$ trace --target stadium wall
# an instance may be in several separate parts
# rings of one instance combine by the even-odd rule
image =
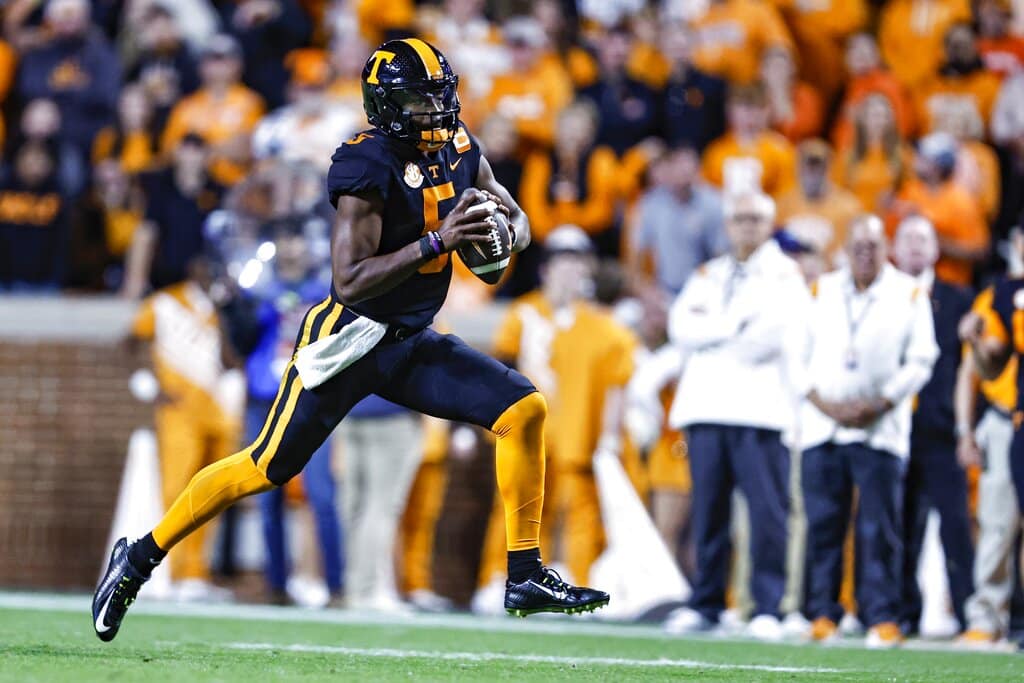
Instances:
[[[114,298],[0,298],[0,587],[71,589],[91,589],[101,568],[131,433],[135,428],[152,425],[152,406],[136,401],[128,391],[131,372],[148,364],[147,352],[128,353],[122,343],[134,310],[134,303]],[[460,602],[469,598],[457,588],[474,585],[477,558],[490,505],[487,491],[493,480],[493,466],[486,457],[470,463],[452,462],[450,470],[450,484],[437,534],[435,565],[438,588]],[[451,328],[470,342],[485,347],[502,309],[495,306],[465,316],[453,315],[446,318]]]

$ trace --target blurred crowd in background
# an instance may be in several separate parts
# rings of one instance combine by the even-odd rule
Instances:
[[[0,169],[0,292],[108,292],[143,302],[132,335],[154,341],[157,429],[166,495],[172,499],[197,469],[259,434],[304,311],[323,296],[329,283],[330,210],[322,183],[334,148],[366,127],[359,76],[371,48],[390,37],[420,36],[438,46],[459,74],[463,121],[481,143],[495,173],[529,215],[534,239],[497,288],[486,287],[457,263],[447,314],[474,309],[495,297],[515,301],[496,334],[494,353],[526,373],[553,403],[546,528],[563,532],[544,541],[582,583],[605,543],[591,459],[598,450],[619,454],[684,574],[695,583],[697,614],[676,614],[676,631],[706,629],[719,622],[726,592],[707,576],[743,575],[744,542],[755,548],[752,592],[730,591],[728,604],[745,616],[778,618],[801,612],[824,640],[842,618],[829,594],[815,615],[803,584],[839,591],[834,548],[822,549],[816,566],[785,567],[787,518],[803,511],[788,502],[795,463],[758,475],[775,488],[746,488],[741,460],[732,475],[701,468],[705,488],[696,488],[682,432],[698,418],[666,419],[683,360],[649,362],[669,340],[669,310],[688,282],[707,276],[700,264],[739,249],[727,222],[764,223],[775,230],[770,242],[797,264],[803,284],[850,265],[855,246],[881,248],[902,227],[935,249],[934,262],[902,270],[959,288],[962,315],[992,278],[1020,270],[1020,250],[1010,238],[1024,208],[1024,7],[1010,0],[690,0],[369,2],[356,0],[11,0],[4,5],[0,63],[2,162]],[[311,504],[330,599],[383,609],[451,607],[431,586],[432,531],[444,496],[446,457],[488,446],[472,429],[422,420],[373,397],[360,406],[310,464],[300,486],[262,496],[270,597],[287,602],[288,552],[281,512],[299,498]],[[901,411],[945,358],[954,364],[939,389],[940,457],[963,482],[943,523],[955,628],[994,641],[1008,631],[1016,508],[996,552],[1001,591],[973,622],[963,606],[982,577],[974,567],[974,511],[1005,497],[1009,480],[975,500],[981,459],[974,425],[987,405],[1005,422],[1016,404],[1011,378],[977,402],[956,331],[943,338],[953,311],[934,309],[940,361],[923,351],[927,371],[886,399]],[[905,560],[903,543],[881,549],[848,542],[842,610],[853,616],[865,604],[870,628],[891,623],[912,634],[921,607],[908,580],[899,606],[879,605],[872,593],[899,553],[898,574],[913,577],[917,555]],[[728,523],[733,477],[744,491],[787,499],[750,517],[785,525],[768,533],[755,523],[730,561]],[[204,539],[197,534],[170,555],[184,597],[211,598]],[[496,514],[480,561],[481,610],[502,590],[503,541]],[[909,549],[918,548],[924,511],[952,499],[920,480],[911,523],[897,525]],[[909,420],[894,420],[894,444],[882,447],[909,471]],[[721,340],[672,339],[696,355],[745,329],[734,325]],[[763,621],[753,634],[774,637],[776,627]],[[954,382],[966,397],[953,415]],[[747,428],[783,432],[778,425],[744,424]]]

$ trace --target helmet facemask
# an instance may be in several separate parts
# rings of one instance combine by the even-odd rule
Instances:
[[[380,111],[367,111],[371,123],[383,129],[391,136],[413,144],[425,151],[437,151],[457,133],[460,107],[457,91],[458,77],[453,75],[443,79],[399,84],[368,86],[373,88]]]

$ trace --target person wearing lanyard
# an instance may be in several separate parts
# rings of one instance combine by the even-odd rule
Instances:
[[[931,378],[918,395],[912,421],[910,454],[905,484],[903,606],[901,626],[905,636],[917,634],[922,611],[922,599],[916,578],[929,511],[935,508],[941,519],[940,532],[953,609],[961,631],[966,624],[964,605],[973,591],[972,571],[974,555],[968,511],[966,472],[957,459],[954,408],[954,392],[962,356],[957,326],[971,308],[971,295],[969,291],[936,278],[933,267],[939,256],[938,242],[932,223],[923,217],[914,215],[905,219],[899,225],[893,245],[894,260],[899,270],[915,278],[929,297],[933,313],[936,340],[940,350]]]
[[[868,626],[868,647],[894,647],[902,641],[899,625],[903,553],[902,530],[903,475],[909,451],[913,396],[928,382],[938,353],[929,299],[916,280],[888,264],[884,226],[878,217],[866,214],[851,222],[847,240],[848,267],[820,277],[807,323],[802,374],[795,377],[804,399],[800,410],[799,440],[802,451],[802,487],[808,523],[807,562],[807,613],[812,622],[811,636],[818,641],[834,640],[843,610],[838,601],[845,538],[855,486],[859,495],[855,533],[860,568],[857,595],[861,620]]]
[[[725,592],[731,556],[730,528],[733,488],[738,487],[747,499],[750,515],[752,572],[751,589],[755,604],[747,634],[760,639],[777,640],[783,636],[778,617],[786,580],[789,456],[780,435],[793,427],[796,395],[791,392],[786,371],[800,361],[792,351],[803,326],[802,314],[809,305],[809,294],[797,264],[785,255],[772,236],[775,208],[773,200],[758,191],[730,195],[725,202],[725,224],[731,252],[702,265],[690,278],[670,310],[669,340],[688,356],[669,418],[671,427],[686,430],[693,486],[692,529],[698,560],[690,604],[670,614],[665,628],[676,634],[712,629],[725,607]]]

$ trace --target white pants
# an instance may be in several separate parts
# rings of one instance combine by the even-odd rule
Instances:
[[[342,481],[346,553],[345,590],[350,603],[357,604],[397,598],[394,570],[394,554],[397,525],[404,509],[410,488],[422,456],[422,433],[420,417],[411,413],[377,418],[350,418],[343,420],[336,433],[343,449],[344,465]]]
[[[974,572],[975,591],[965,604],[965,613],[969,628],[996,634],[1006,634],[1009,617],[1008,611],[1016,577],[1012,575],[1012,557],[1020,518],[1010,467],[1010,447],[1013,435],[1013,425],[1008,417],[991,408],[985,413],[976,430],[976,437],[984,456],[986,465],[980,477],[979,483],[977,516],[979,525],[979,533],[975,555]]]

